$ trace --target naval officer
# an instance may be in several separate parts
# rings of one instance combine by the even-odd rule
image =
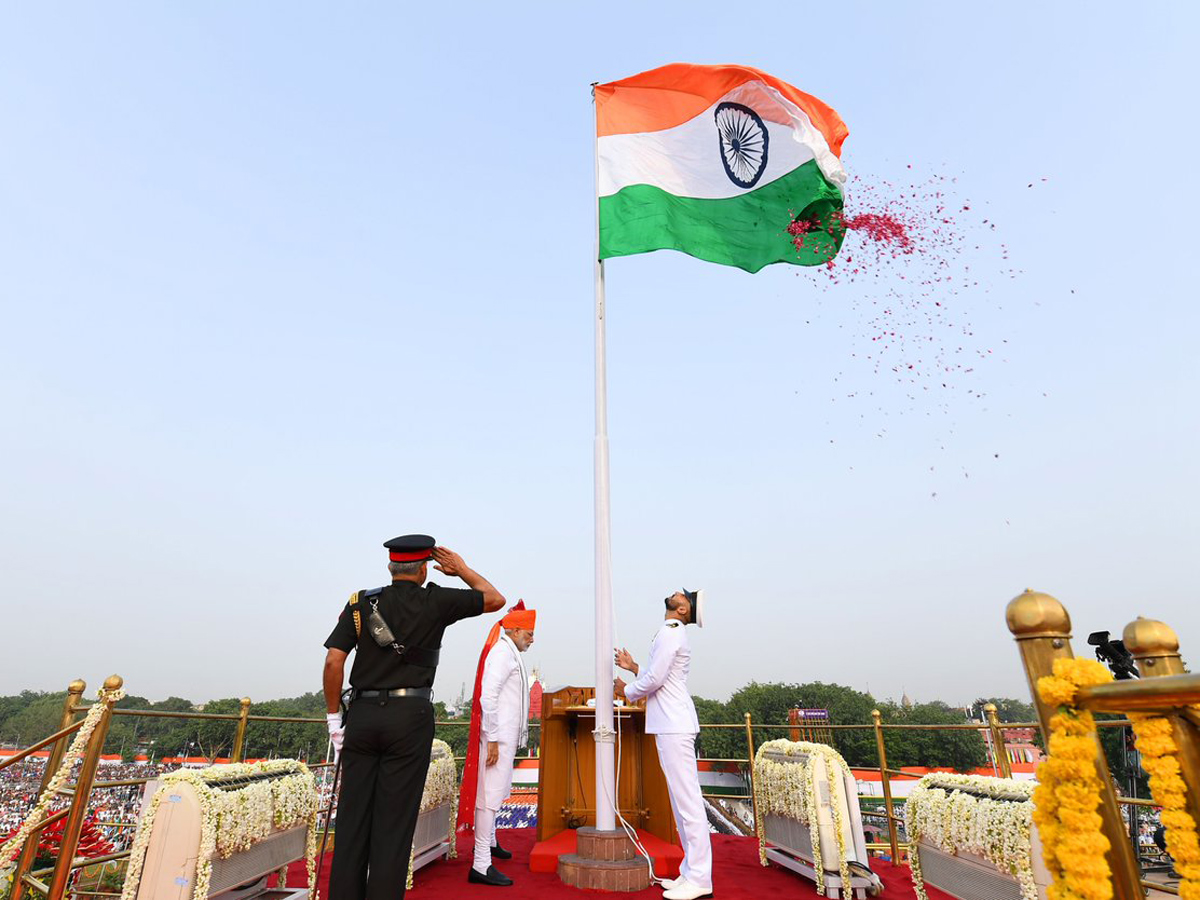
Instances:
[[[459,620],[502,609],[505,598],[455,552],[439,546],[428,535],[406,535],[386,542],[392,583],[384,587],[355,593],[347,603],[326,643],[323,685],[331,740],[339,754],[342,773],[335,848],[329,885],[329,900],[402,900],[405,893],[411,848],[430,759],[434,728],[432,689],[444,629]],[[468,589],[452,589],[426,583],[428,560],[436,559],[436,570],[464,580]],[[350,699],[344,723],[339,708],[346,659],[352,650],[356,654],[350,674]]]
[[[699,622],[699,592],[679,591],[666,598],[664,622],[653,639],[648,663],[641,667],[624,648],[615,651],[615,664],[636,676],[628,685],[619,677],[613,682],[616,693],[630,701],[646,698],[646,733],[654,735],[661,766],[666,778],[672,809],[684,852],[679,878],[664,883],[664,900],[692,900],[712,896],[712,859],[709,826],[700,790],[695,745],[699,724],[693,701],[687,686],[691,655],[685,625]]]

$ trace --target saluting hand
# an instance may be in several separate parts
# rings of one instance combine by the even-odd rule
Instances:
[[[640,668],[627,649],[623,648],[615,650],[614,663],[617,667],[630,672],[636,676],[639,672]]]
[[[435,569],[449,576],[455,577],[460,576],[469,569],[460,555],[445,547],[438,546],[433,549],[433,555],[436,562]]]

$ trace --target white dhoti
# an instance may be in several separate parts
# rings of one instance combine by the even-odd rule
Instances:
[[[684,858],[680,868],[680,875],[692,884],[707,891],[712,890],[712,858],[710,832],[699,783],[695,743],[696,735],[688,733],[660,733],[654,735],[660,763],[666,778],[672,809],[684,852]]]

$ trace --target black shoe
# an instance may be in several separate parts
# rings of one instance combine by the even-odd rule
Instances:
[[[512,853],[502,847],[497,842],[497,845],[491,847],[491,856],[494,858],[504,860],[508,860],[512,858]]]
[[[489,866],[487,873],[485,875],[480,873],[472,867],[469,872],[468,879],[469,883],[476,883],[497,886],[511,886],[513,883],[512,879],[500,872],[493,866]]]

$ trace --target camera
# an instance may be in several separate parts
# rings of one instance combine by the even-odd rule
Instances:
[[[1095,653],[1097,660],[1107,665],[1116,680],[1125,680],[1140,677],[1133,657],[1125,647],[1122,640],[1109,640],[1109,631],[1099,631],[1088,634],[1087,643],[1095,647]]]

